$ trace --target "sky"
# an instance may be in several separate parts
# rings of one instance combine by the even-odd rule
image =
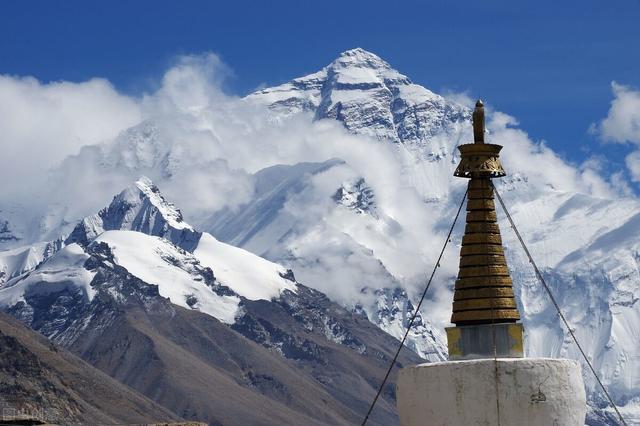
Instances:
[[[82,1],[5,1],[0,4],[0,75],[33,76],[42,82],[59,81],[81,82],[97,76],[109,80],[121,94],[138,95],[156,90],[165,71],[179,55],[213,52],[229,67],[224,91],[241,96],[258,87],[277,84],[317,70],[332,61],[341,51],[360,46],[377,54],[413,80],[437,92],[467,92],[512,115],[535,140],[543,140],[571,162],[579,163],[596,155],[604,158],[608,168],[623,168],[629,149],[623,144],[602,145],[601,138],[588,129],[606,116],[613,98],[612,82],[632,88],[640,88],[640,24],[640,0],[511,2],[499,0],[475,1],[327,1],[321,2],[287,1],[260,2],[240,0],[231,2],[191,1],[116,1],[90,4]]]

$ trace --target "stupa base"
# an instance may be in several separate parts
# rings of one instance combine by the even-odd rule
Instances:
[[[488,359],[421,364],[401,370],[397,383],[398,409],[402,426],[453,426],[472,425],[539,426],[559,425],[566,426],[584,426],[586,411],[586,397],[579,363],[572,360],[538,358]]]
[[[487,358],[494,358],[494,355],[499,358],[524,358],[523,339],[523,325],[519,323],[505,323],[474,325],[458,326],[446,328],[449,356],[449,360],[461,360]]]

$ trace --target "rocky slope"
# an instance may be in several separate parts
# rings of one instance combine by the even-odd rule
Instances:
[[[2,407],[3,420],[19,419],[62,424],[88,424],[145,423],[179,421],[180,417],[110,377],[27,327],[6,314],[0,314],[0,403]]]

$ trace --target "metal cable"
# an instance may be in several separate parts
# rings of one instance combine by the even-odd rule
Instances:
[[[623,425],[627,425],[618,408],[602,382],[579,342],[568,322],[561,310],[560,307],[543,277],[536,264],[514,222],[501,197],[495,186],[491,183],[498,200],[514,231],[528,258],[534,269],[536,276],[543,286],[551,300],[564,324],[567,329],[585,361],[593,374],[595,378]]]
[[[445,241],[442,249],[436,262],[432,272],[418,304],[410,320],[404,335],[396,352],[391,362],[382,382],[361,424],[363,426],[365,426],[371,414],[387,380],[396,362],[400,352],[406,340],[416,318],[419,312],[428,290],[431,284],[437,269],[440,265],[440,262],[451,237],[453,231],[467,196],[468,188],[465,192]]]

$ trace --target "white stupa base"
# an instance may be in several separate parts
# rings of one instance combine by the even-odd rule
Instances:
[[[586,411],[586,397],[579,364],[575,361],[562,359],[530,358],[512,359],[505,358],[496,360],[486,359],[422,364],[401,370],[397,383],[397,401],[402,426],[464,426],[469,425],[534,426],[584,426]],[[496,387],[496,363],[498,371],[497,392]]]

